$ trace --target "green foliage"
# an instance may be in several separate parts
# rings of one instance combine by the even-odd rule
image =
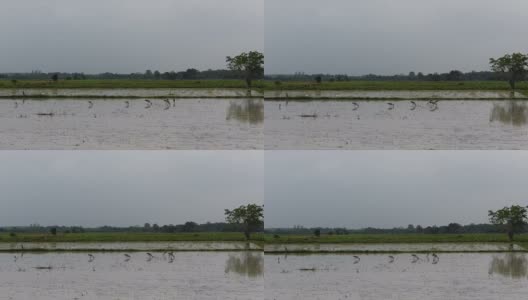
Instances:
[[[434,91],[443,90],[466,90],[471,91],[475,90],[492,91],[505,91],[510,90],[508,83],[503,81],[421,81],[369,81],[355,80],[353,81],[333,81],[335,82],[325,81],[319,83],[312,81],[282,81],[282,85],[275,85],[273,81],[264,81],[264,89],[269,90],[346,90],[369,91],[415,91],[430,90]],[[515,87],[519,90],[524,90],[528,91],[528,82],[521,82]]]
[[[243,205],[239,207],[232,210],[225,209],[226,222],[233,224],[241,224],[245,226],[244,234],[248,240],[251,233],[263,226],[264,223],[263,218],[263,206],[255,204],[249,204],[247,205]]]
[[[265,234],[264,240],[266,244],[288,244],[319,243],[323,244],[328,243],[332,244],[362,243],[443,243],[505,243],[509,242],[507,236],[501,233],[485,233],[463,234],[415,234],[367,234],[329,235],[325,234],[318,237],[312,234],[281,234],[277,239],[274,234]],[[519,234],[515,242],[523,242],[528,243],[528,234]]]
[[[244,77],[248,88],[251,88],[252,84],[252,80],[258,78],[262,78],[264,74],[264,54],[257,51],[251,51],[247,53],[244,52],[234,57],[227,56],[226,59],[227,65],[230,70],[235,71],[241,73]]]
[[[522,80],[525,75],[528,71],[528,56],[521,53],[514,53],[512,54],[507,54],[503,56],[496,59],[490,58],[489,63],[490,61],[491,68],[494,72],[505,73],[509,75],[509,82],[512,90],[515,90],[515,84],[517,80]]]
[[[193,241],[199,242],[202,241],[245,241],[246,239],[242,232],[211,232],[189,233],[179,233],[123,232],[96,232],[74,233],[59,235],[51,235],[44,232],[42,233],[20,233],[16,234],[0,233],[0,242],[65,242],[136,242]],[[258,241],[263,239],[262,234],[253,234],[252,241]]]
[[[56,235],[57,233],[57,228],[54,227],[50,229],[50,233],[53,235]]]
[[[495,211],[489,210],[488,215],[491,223],[498,226],[504,227],[507,231],[509,240],[513,242],[514,233],[520,231],[527,222],[527,213],[528,215],[527,207],[517,205],[513,205],[510,207],[505,207],[499,210]]]
[[[147,89],[152,88],[209,88],[207,89],[221,88],[232,89],[230,88],[243,89],[247,87],[243,80],[235,79],[229,79],[215,80],[211,79],[199,80],[146,80],[124,79],[88,79],[84,80],[67,80],[55,82],[51,82],[48,80],[17,80],[17,88],[23,88],[28,89],[32,88],[55,89],[66,88],[70,89],[83,88],[98,89],[96,88],[109,89],[126,89],[143,88]],[[7,88],[12,89],[13,85],[10,80],[0,80],[0,88]],[[262,88],[263,84],[261,80],[253,83],[254,88]]]

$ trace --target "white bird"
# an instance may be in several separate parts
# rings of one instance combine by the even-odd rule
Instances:
[[[389,105],[389,108],[387,109],[392,110],[394,108],[394,104],[389,102],[390,103],[386,103]]]
[[[395,258],[393,257],[395,256],[390,255],[389,258],[389,263],[393,263]]]
[[[152,106],[152,102],[151,101],[147,99],[147,100],[144,101],[147,103],[147,104],[145,108],[150,108]]]
[[[89,262],[90,262],[94,261],[95,257],[91,254],[88,254],[89,258]]]
[[[89,105],[89,108],[92,108],[93,106],[93,102],[92,101],[88,101]]]
[[[415,109],[417,105],[416,102],[412,101],[409,102],[412,104],[411,110],[414,110]]]
[[[355,259],[354,264],[356,264],[360,262],[360,257],[354,255],[353,258]]]
[[[351,103],[354,105],[353,111],[357,110],[359,108],[359,104],[355,102]]]

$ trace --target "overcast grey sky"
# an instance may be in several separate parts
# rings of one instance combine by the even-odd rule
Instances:
[[[250,203],[263,203],[263,151],[27,151],[0,151],[0,190],[2,194],[0,201],[0,226],[28,225],[35,222],[44,225],[78,225],[87,226],[116,225],[120,226],[141,225],[146,222],[162,224],[180,224],[187,221],[204,222],[224,221],[224,209]]]
[[[431,225],[446,225],[452,221],[463,224],[487,222],[487,212],[513,204],[528,205],[528,186],[525,181],[528,168],[528,152],[522,151],[266,151],[265,156],[265,227],[290,227],[295,225],[312,226],[342,226],[350,228],[406,226],[410,224],[426,226]]]
[[[303,72],[310,73],[346,73],[351,75],[408,73],[412,71],[428,73],[433,72],[447,72],[454,69],[463,71],[488,70],[488,59],[515,51],[528,52],[528,42],[525,37],[528,26],[528,2],[521,0],[443,0],[326,0],[265,0],[265,34],[266,74]]]
[[[249,50],[264,50],[263,29],[264,0],[123,0],[3,0],[0,12],[0,72],[26,72],[37,69],[46,72],[64,71],[92,73],[107,72],[142,72],[148,69],[164,71],[179,70],[194,67],[201,70],[211,68],[224,68],[226,56]]]

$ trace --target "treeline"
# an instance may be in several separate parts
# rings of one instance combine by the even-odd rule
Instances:
[[[338,81],[480,81],[503,80],[508,80],[508,75],[507,74],[488,71],[474,71],[465,73],[457,70],[453,70],[447,73],[433,73],[425,74],[421,72],[410,72],[409,74],[387,75],[381,75],[371,74],[359,76],[351,76],[344,74],[306,74],[301,72],[293,74],[288,74],[266,75],[265,80],[282,81],[314,81],[318,82],[323,81],[331,82]]]
[[[147,70],[143,73],[132,73],[128,74],[112,73],[109,72],[97,74],[89,74],[74,72],[75,73],[59,72],[51,72],[47,73],[39,71],[34,71],[30,73],[0,73],[0,79],[17,80],[51,80],[56,74],[60,80],[74,80],[97,79],[101,80],[108,79],[124,79],[147,80],[188,80],[211,79],[243,79],[245,75],[240,72],[236,71],[220,69],[221,70],[208,70],[202,71],[193,68],[183,71],[177,71],[161,72],[157,70]]]
[[[19,233],[74,233],[97,232],[136,232],[159,233],[174,233],[197,232],[244,232],[244,224],[231,224],[222,222],[212,223],[208,222],[203,224],[199,224],[194,222],[185,222],[187,223],[176,225],[171,224],[167,225],[162,225],[146,223],[142,226],[117,227],[113,226],[87,227],[77,226],[41,226],[37,224],[33,224],[28,226],[4,227],[0,227],[0,232]],[[263,226],[257,228],[257,232],[263,232]]]
[[[451,223],[444,226],[431,226],[423,227],[420,225],[409,225],[406,227],[384,228],[377,228],[369,227],[361,229],[350,229],[338,227],[334,228],[328,228],[318,227],[308,228],[301,226],[295,226],[292,228],[273,228],[265,229],[265,233],[278,234],[318,235],[316,233],[329,235],[366,234],[453,234],[476,233],[501,233],[505,232],[500,227],[490,224],[477,224],[461,225],[457,223]],[[526,225],[521,232],[528,232],[528,228]]]

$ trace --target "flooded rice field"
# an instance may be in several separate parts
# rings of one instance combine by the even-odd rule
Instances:
[[[68,150],[73,149],[132,149],[136,150],[149,149],[263,149],[263,130],[264,108],[262,99],[203,99],[117,99],[108,100],[96,99],[48,99],[44,100],[6,99],[0,100],[0,149]]]
[[[348,254],[298,255],[265,255],[265,299],[376,299],[435,300],[454,299],[481,300],[490,299],[524,299],[528,291],[528,264],[526,254],[516,253],[465,253],[431,254],[408,254],[374,254],[353,256]]]
[[[206,251],[229,250],[235,251],[252,250],[258,250],[262,248],[254,243],[236,242],[198,242],[194,241],[192,242],[59,242],[49,243],[45,242],[31,243],[26,242],[22,243],[0,243],[0,251],[15,251],[25,249],[55,251],[82,250],[105,251],[117,251],[121,250],[134,251],[153,251],[158,250],[169,251]]]
[[[263,291],[263,254],[259,252],[207,252],[153,253],[139,252],[123,253],[50,253],[0,254],[0,299],[51,299],[55,300],[68,299],[262,299]]]
[[[427,101],[412,100],[398,101],[347,101],[265,101],[265,132],[264,143],[266,149],[277,149],[290,150],[303,149],[307,150],[326,149],[411,149],[416,150],[439,149],[447,150],[458,149],[528,149],[528,114],[526,102],[505,100],[455,100],[443,101],[439,100]]]
[[[382,98],[391,99],[439,99],[506,99],[513,97],[518,98],[527,98],[522,93],[516,92],[512,95],[510,91],[481,91],[477,90],[465,91],[452,91],[448,90],[430,91],[424,90],[408,91],[357,91],[335,90],[291,90],[287,91],[266,91],[264,95],[267,98],[273,99],[282,98],[297,98],[318,99],[322,98],[339,99],[378,99]]]
[[[525,249],[518,245],[511,245],[504,243],[417,243],[407,244],[401,243],[387,244],[367,244],[356,243],[352,244],[275,244],[265,245],[265,249],[266,253],[295,251],[306,252],[337,252],[341,251],[346,252],[366,252],[370,251],[379,252],[423,252],[427,251],[434,252],[465,252],[488,251],[522,251]]]
[[[256,90],[249,91],[242,89],[206,89],[202,88],[196,89],[188,88],[166,89],[161,88],[143,89],[121,89],[115,88],[111,89],[89,88],[65,89],[49,89],[0,89],[0,97],[7,97],[11,96],[24,97],[69,97],[156,97],[201,97],[205,98],[224,97],[261,97],[264,95]]]

